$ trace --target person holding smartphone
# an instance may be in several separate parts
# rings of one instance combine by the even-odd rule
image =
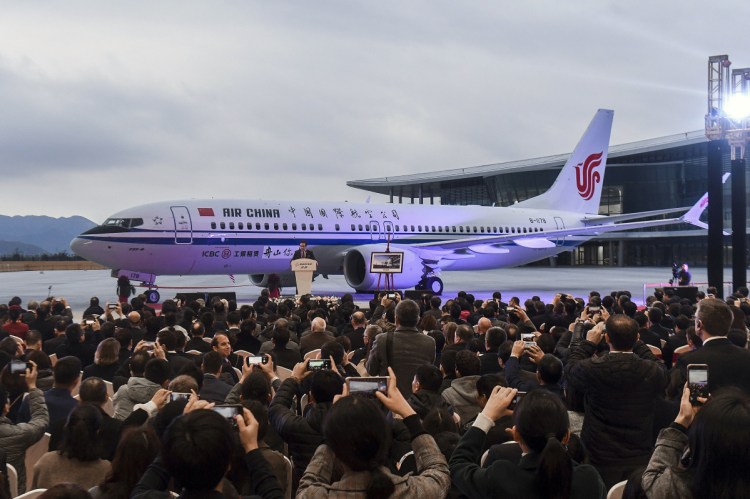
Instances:
[[[704,405],[692,404],[690,390],[687,385],[683,388],[678,417],[668,427],[661,430],[655,448],[642,479],[643,490],[650,497],[670,498],[677,497],[686,499],[708,497],[731,498],[750,497],[750,482],[747,478],[747,470],[750,465],[750,395],[736,388],[727,388],[717,395],[708,399],[699,397],[697,402]]]

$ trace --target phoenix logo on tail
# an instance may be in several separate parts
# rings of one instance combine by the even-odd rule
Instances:
[[[594,170],[601,165],[602,152],[589,155],[583,163],[579,163],[575,168],[576,172],[576,182],[578,191],[580,195],[584,200],[588,200],[592,198],[594,194],[596,184],[600,182],[601,178],[600,173]]]

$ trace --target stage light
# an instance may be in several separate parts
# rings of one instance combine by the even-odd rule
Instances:
[[[735,121],[741,121],[750,117],[750,95],[736,94],[729,99],[724,106],[724,113],[731,119]]]

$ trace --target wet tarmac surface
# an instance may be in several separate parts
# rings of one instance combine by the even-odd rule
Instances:
[[[618,290],[628,290],[639,305],[644,299],[644,284],[666,283],[671,276],[671,268],[635,267],[618,268],[606,267],[523,267],[485,271],[447,272],[442,273],[445,288],[443,294],[444,299],[455,296],[460,290],[473,293],[477,299],[488,299],[494,291],[501,291],[506,302],[511,296],[518,296],[522,301],[536,295],[547,303],[557,291],[585,298],[592,289],[603,294]],[[77,318],[87,306],[92,296],[98,296],[102,305],[116,300],[116,280],[111,277],[109,270],[89,270],[85,271],[37,271],[0,273],[0,302],[6,303],[14,296],[20,296],[25,307],[29,300],[41,300],[50,295],[67,299]],[[247,276],[237,275],[233,284],[228,276],[161,276],[157,280],[162,300],[172,297],[178,292],[203,291],[210,287],[217,287],[206,291],[236,291],[238,303],[253,303],[261,289],[250,284]],[[342,276],[331,276],[330,280],[317,277],[313,284],[313,294],[320,296],[338,296],[351,291]],[[691,268],[694,281],[701,289],[705,289],[706,268]],[[355,294],[355,301],[365,303],[373,296],[365,294]],[[293,294],[293,288],[284,288],[282,295]],[[724,276],[731,276],[731,271],[727,268]],[[653,287],[648,287],[648,294],[653,293]]]

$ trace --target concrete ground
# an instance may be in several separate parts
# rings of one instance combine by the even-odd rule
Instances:
[[[644,297],[644,285],[666,283],[671,276],[671,268],[635,267],[620,268],[600,267],[559,267],[555,268],[524,267],[484,271],[462,272],[443,272],[444,289],[443,298],[452,297],[461,290],[473,293],[478,299],[486,299],[495,291],[502,291],[504,300],[517,295],[522,301],[537,294],[547,303],[557,291],[585,298],[592,289],[603,293],[618,290],[627,290],[631,292],[635,301],[642,304]],[[116,280],[110,277],[108,269],[81,271],[9,272],[0,274],[0,303],[7,303],[12,296],[20,296],[25,304],[32,299],[41,300],[50,295],[67,298],[77,317],[87,306],[91,296],[98,296],[101,302],[115,301]],[[260,288],[250,285],[246,276],[235,276],[237,283],[233,284],[228,276],[164,276],[157,279],[162,299],[172,297],[178,292],[186,292],[208,287],[217,287],[214,291],[235,291],[240,303],[252,303],[259,294]],[[351,291],[342,276],[333,276],[329,279],[317,278],[313,284],[314,294],[321,296],[341,295]],[[706,268],[692,268],[693,282],[705,290]],[[354,297],[359,302],[366,302],[371,296],[361,294]],[[282,294],[292,293],[294,289],[286,288]],[[653,286],[647,288],[647,294],[653,293]],[[731,276],[731,271],[727,268],[724,276]]]

